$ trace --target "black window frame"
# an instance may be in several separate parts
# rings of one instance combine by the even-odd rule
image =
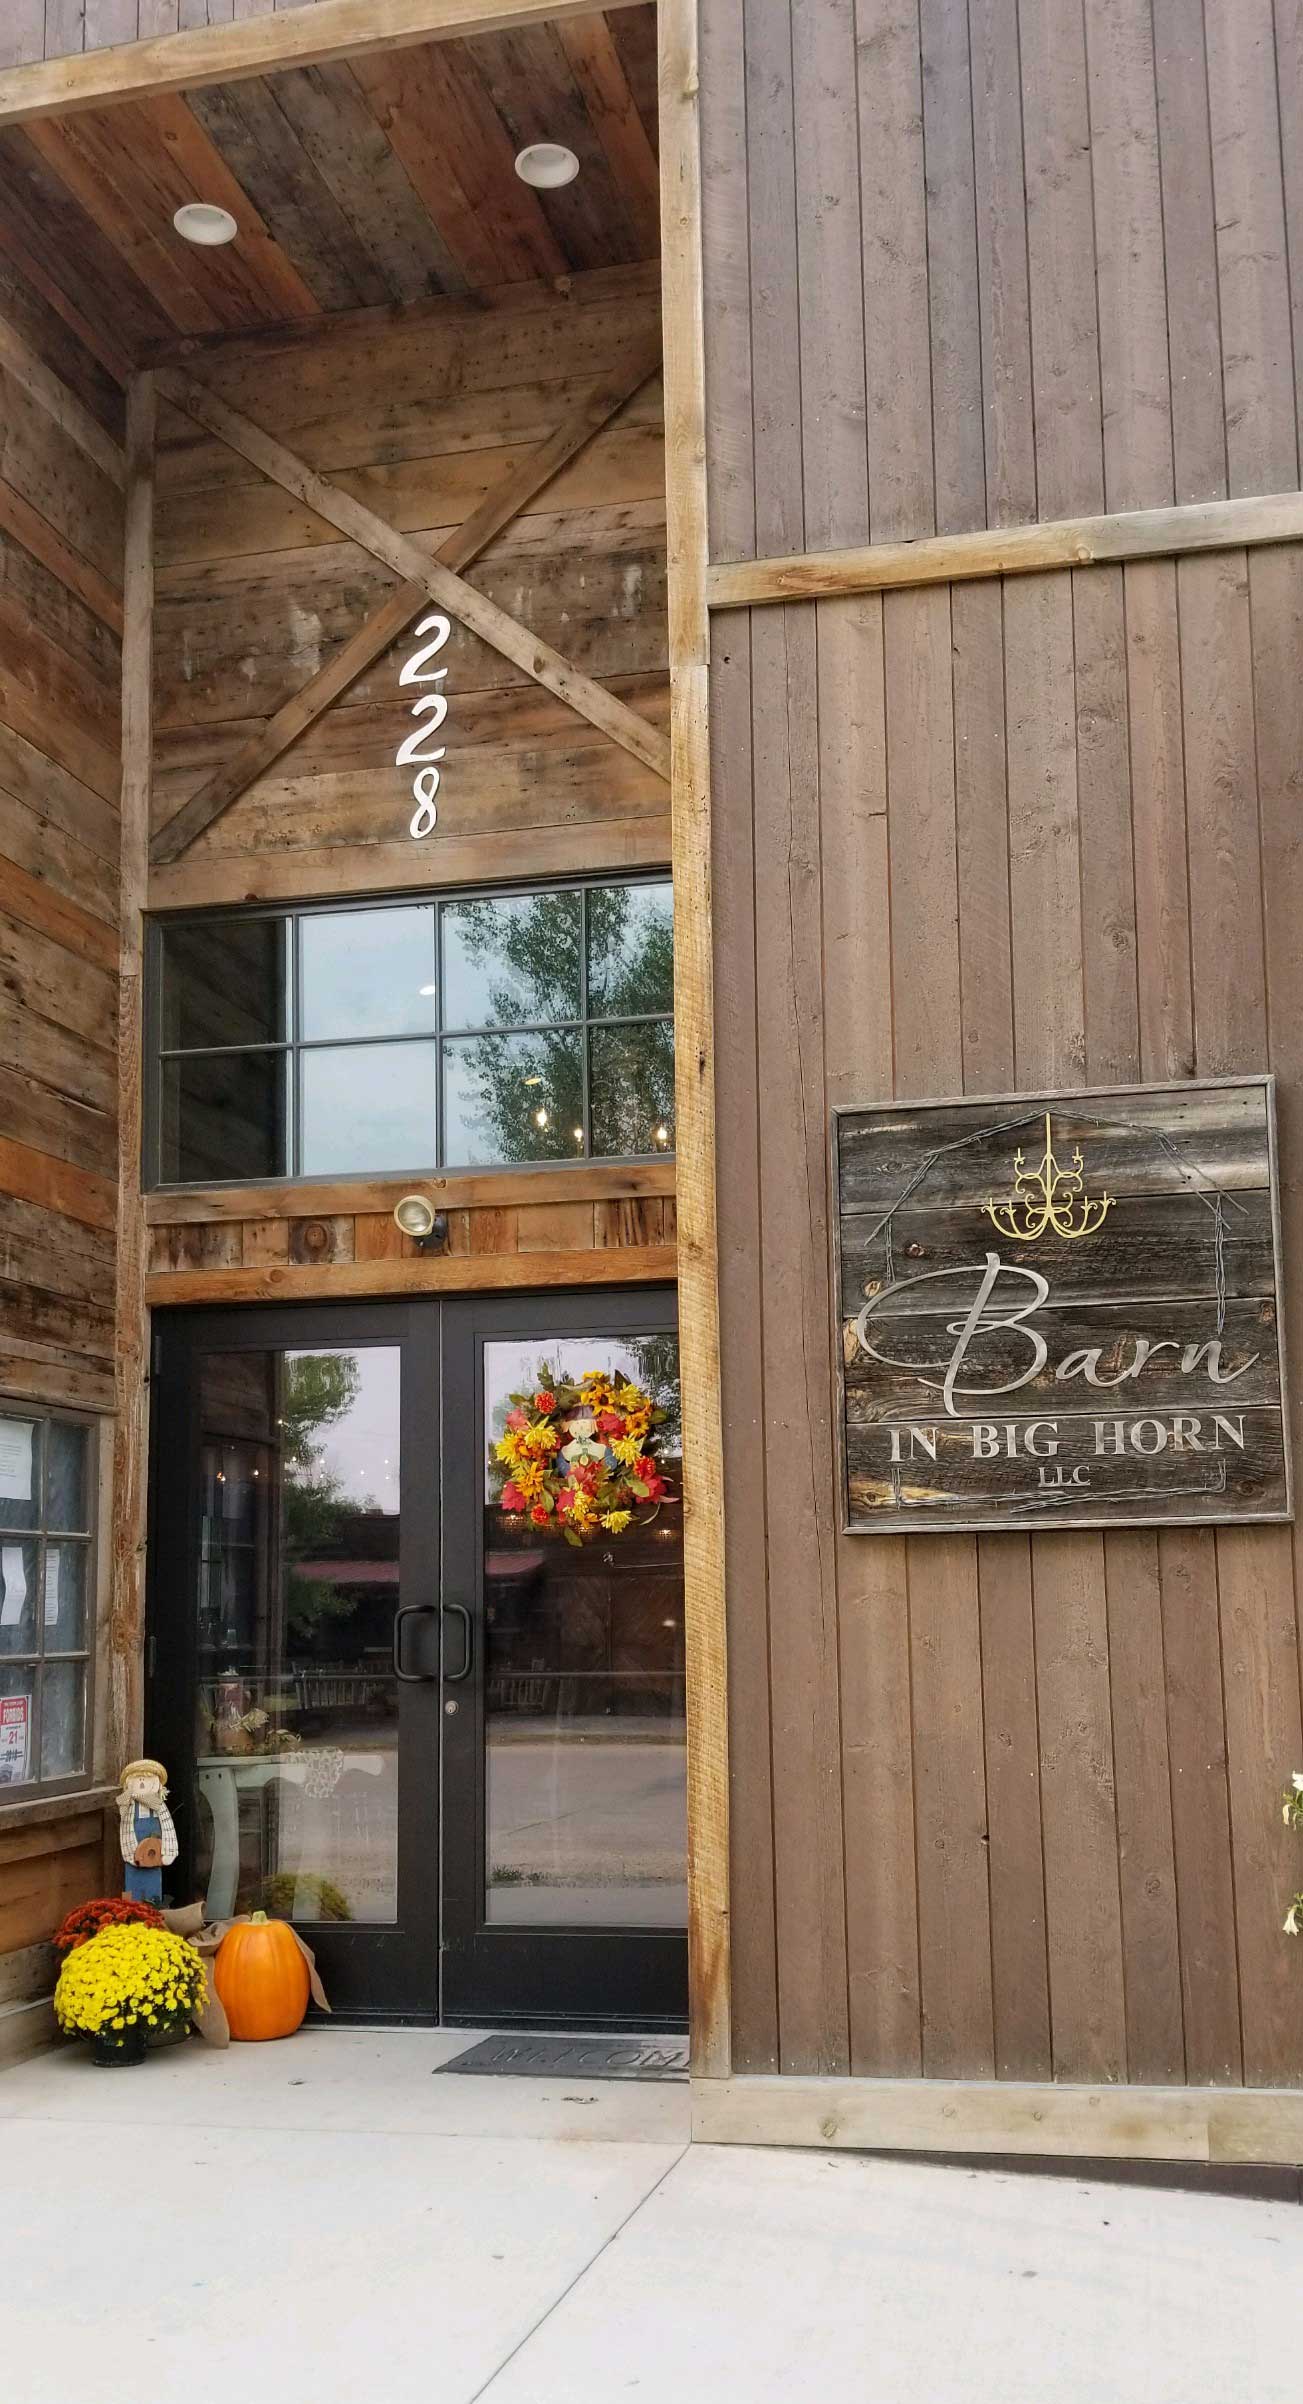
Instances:
[[[0,1815],[10,1806],[78,1793],[91,1787],[95,1778],[96,1677],[100,1589],[100,1525],[101,1423],[93,1414],[0,1396],[0,1423],[17,1422],[40,1429],[39,1507],[34,1523],[0,1529],[0,1544],[35,1545],[37,1552],[36,1599],[33,1646],[23,1651],[0,1652],[0,1670],[33,1668],[33,1707],[29,1738],[29,1764],[36,1767],[26,1780],[0,1784]],[[41,1774],[45,1670],[47,1663],[76,1663],[84,1673],[81,1768],[47,1777]],[[79,1548],[85,1559],[81,1645],[52,1651],[47,1648],[44,1600],[47,1555],[51,1544]],[[49,1515],[46,1430],[52,1423],[79,1429],[85,1436],[85,1526],[76,1529],[56,1524]]]
[[[673,895],[668,867],[544,880],[334,896],[324,900],[272,902],[150,914],[145,929],[144,1088],[141,1178],[146,1191],[183,1193],[258,1185],[294,1186],[362,1179],[510,1172],[592,1164],[629,1165],[675,1157],[675,1140],[646,1152],[615,1154],[594,1151],[592,1144],[591,1037],[598,1030],[668,1025],[673,1037],[674,1011],[589,1014],[589,894],[621,887],[663,887]],[[580,895],[580,1006],[577,1018],[467,1028],[444,1023],[444,908],[565,893]],[[477,1037],[569,1032],[579,1040],[584,1148],[526,1160],[466,1162],[446,1158],[445,1045]],[[431,1028],[390,1035],[303,1037],[300,925],[310,919],[425,906],[433,911],[434,1022]],[[355,1170],[302,1170],[302,1059],[307,1052],[433,1043],[436,1051],[435,1157]],[[273,920],[286,928],[284,971],[284,1034],[260,1044],[165,1046],[162,1041],[164,941],[170,927]],[[284,1065],[283,1111],[287,1168],[278,1172],[181,1179],[162,1175],[163,1080],[169,1060],[277,1056]]]

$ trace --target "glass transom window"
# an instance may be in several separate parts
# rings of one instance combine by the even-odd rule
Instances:
[[[672,906],[668,880],[633,881],[285,912],[214,915],[158,923],[153,932],[151,1003],[153,1062],[149,1176],[156,1185],[415,1172],[425,1168],[656,1156],[673,1150]]]

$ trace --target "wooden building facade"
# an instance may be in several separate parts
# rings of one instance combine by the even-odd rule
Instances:
[[[177,1305],[679,1284],[684,1410],[693,2030],[700,2134],[725,2139],[1292,2162],[1303,2156],[1303,1976],[1280,1924],[1300,1876],[1279,1793],[1303,1762],[1295,1532],[1289,1524],[865,1536],[841,1531],[829,1123],[835,1108],[1275,1074],[1287,1356],[1300,1363],[1301,780],[1303,16],[1265,1],[668,0],[596,14],[507,0],[334,0],[278,12],[215,0],[18,0],[0,75],[0,538],[0,1000],[6,1044],[0,1394],[116,1422],[94,1777],[79,1793],[0,1808],[0,1881],[15,1996],[40,1976],[41,1915],[80,1890],[115,1750],[139,1742],[146,1317]],[[447,1173],[447,1253],[425,1258],[391,1222],[402,1176],[141,1193],[139,970],[148,915],[674,869],[677,1160]],[[450,642],[448,757],[436,849],[406,840],[392,765],[406,705],[394,681],[432,557],[538,639],[515,664],[471,611]],[[138,232],[140,210],[195,188],[200,164],[247,234],[218,290]],[[524,81],[586,158],[568,237],[496,172],[530,123]],[[49,266],[37,232],[55,223],[74,266]]]

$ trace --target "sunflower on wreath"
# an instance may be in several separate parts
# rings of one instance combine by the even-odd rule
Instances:
[[[576,1548],[602,1534],[620,1536],[633,1524],[649,1523],[670,1491],[655,1458],[656,1430],[668,1416],[645,1391],[622,1373],[587,1372],[579,1381],[549,1380],[546,1369],[536,1390],[512,1394],[504,1432],[493,1451],[494,1475],[502,1480],[497,1500],[504,1511],[540,1527],[558,1527],[567,1542]]]

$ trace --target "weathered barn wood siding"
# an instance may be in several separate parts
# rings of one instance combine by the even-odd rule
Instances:
[[[223,817],[150,882],[155,907],[665,864],[669,857],[668,784],[460,625],[443,651],[449,712],[438,739],[447,746],[435,833],[420,843],[409,839],[412,771],[394,767],[414,695],[397,680],[413,639],[405,632]],[[654,266],[576,276],[565,294],[532,284],[465,301],[431,301],[401,320],[386,313],[202,350],[194,372],[281,442],[431,551],[656,332],[660,295]],[[394,576],[192,421],[169,408],[161,411],[157,540],[155,821],[159,828],[394,591]],[[663,428],[659,379],[654,377],[494,539],[468,572],[471,581],[576,665],[661,727],[667,719]]]
[[[121,396],[10,261],[0,255],[0,1394],[107,1409],[112,1405],[116,1103],[118,749],[123,495],[112,471],[121,431]]]
[[[734,2069],[1258,2085],[1303,2081],[1303,1983],[1279,1922],[1298,1877],[1277,1791],[1303,1757],[1291,1530],[860,1539],[835,1533],[826,1125],[833,1103],[1255,1070],[1279,1072],[1290,1334],[1298,1437],[1303,1143],[1303,853],[1299,831],[1303,549],[1287,547],[718,614],[713,669],[717,1073],[732,1767]],[[1301,204],[1293,13],[1248,0],[1233,8],[1003,0],[702,0],[706,303],[712,556],[727,560],[1298,485],[1288,234]]]
[[[122,394],[7,252],[0,249],[0,1410],[35,1402],[108,1413],[113,1409],[117,1152],[119,756],[123,533]],[[54,1970],[47,1940],[66,1908],[102,1886],[107,1861],[103,1804],[89,1795],[0,1813],[0,2055],[18,2029],[8,2009],[49,1990]],[[103,1778],[107,1584],[102,1553],[96,1583],[95,1727],[88,1734],[87,1771]],[[99,1460],[101,1526],[108,1516],[108,1441]]]

